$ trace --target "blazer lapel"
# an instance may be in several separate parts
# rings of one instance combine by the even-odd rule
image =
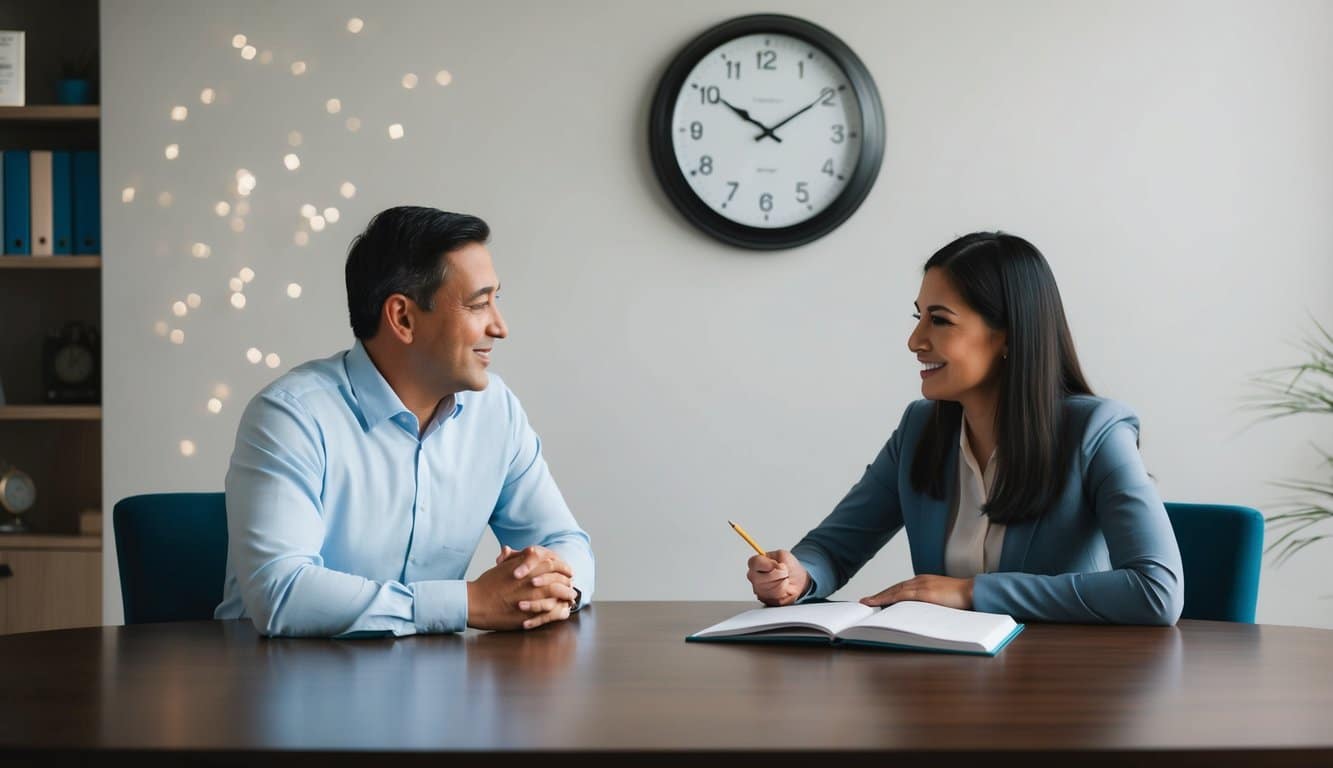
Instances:
[[[918,574],[945,574],[945,552],[951,519],[951,506],[958,491],[959,438],[955,435],[947,458],[941,470],[945,476],[946,499],[936,499],[926,494],[917,494],[919,514],[912,537],[920,542],[920,546],[912,546],[914,570]],[[1040,518],[1006,526],[999,567],[999,571],[1022,571],[1030,545]]]
[[[957,480],[959,453],[958,441],[956,435],[944,464],[940,469],[945,479],[946,499],[937,499],[925,493],[917,494],[919,502],[919,516],[916,527],[920,545],[913,547],[914,559],[914,569],[917,574],[944,574],[944,558],[946,541],[949,529],[951,503],[957,492]]]
[[[1007,572],[1022,571],[1026,560],[1027,553],[1040,518],[1006,526],[998,570]]]

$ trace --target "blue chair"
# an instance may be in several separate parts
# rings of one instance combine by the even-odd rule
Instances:
[[[1185,597],[1182,618],[1215,620],[1254,623],[1263,546],[1264,522],[1262,514],[1253,508],[1238,506],[1179,503],[1165,503],[1166,509],[1176,536],[1184,567]]]
[[[119,501],[113,508],[113,523],[125,620],[125,624],[210,619],[222,598],[228,540],[224,493],[168,493],[131,496]]]

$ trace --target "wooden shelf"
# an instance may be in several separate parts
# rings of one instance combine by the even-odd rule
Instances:
[[[18,534],[0,534],[0,549],[35,549],[58,550],[86,550],[95,551],[101,549],[102,541],[100,536],[44,534],[31,532]]]
[[[58,256],[0,256],[0,269],[100,269],[102,261],[101,257],[97,255],[84,255],[76,256],[60,255]]]
[[[100,405],[0,405],[0,421],[25,421],[74,420],[95,421],[101,419],[102,410]]]
[[[0,107],[0,121],[17,121],[35,123],[63,123],[97,121],[100,117],[100,105],[34,105],[19,107]]]

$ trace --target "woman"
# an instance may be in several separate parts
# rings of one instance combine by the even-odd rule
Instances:
[[[906,527],[916,577],[860,600],[874,607],[910,599],[1040,621],[1171,625],[1179,618],[1183,601],[1182,564],[1164,505],[1139,456],[1137,416],[1122,403],[1094,397],[1081,372],[1053,274],[1041,253],[1023,238],[1000,233],[975,233],[948,244],[926,263],[908,346],[921,363],[923,399],[909,404],[897,429],[860,480],[822,523],[792,548],[750,558],[748,576],[757,597],[770,606],[826,597],[841,587],[901,528]]]

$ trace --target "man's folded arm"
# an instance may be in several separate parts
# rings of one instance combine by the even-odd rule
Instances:
[[[500,543],[518,549],[535,544],[551,549],[570,566],[574,574],[572,584],[580,593],[579,608],[591,602],[595,580],[595,563],[589,535],[580,528],[559,490],[542,455],[541,442],[512,393],[507,393],[510,400],[512,454],[504,484],[489,522]]]
[[[467,623],[466,581],[425,581],[406,584],[395,581],[376,581],[323,567],[321,552],[325,533],[321,493],[325,454],[321,429],[296,399],[280,391],[267,392],[251,402],[242,418],[226,482],[226,507],[229,531],[229,551],[247,613],[260,633],[272,636],[347,636],[369,634],[408,635],[418,633],[462,631]]]

